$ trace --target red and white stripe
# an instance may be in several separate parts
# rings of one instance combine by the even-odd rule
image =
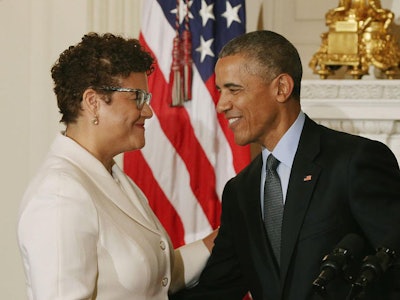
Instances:
[[[157,1],[147,0],[143,2],[143,19],[139,41],[158,59],[156,69],[149,77],[149,89],[153,96],[151,106],[154,113],[154,117],[146,122],[146,146],[141,150],[124,154],[124,170],[136,182],[146,195],[154,211],[170,235],[175,247],[203,237],[219,225],[222,192],[226,182],[240,171],[250,160],[250,148],[236,146],[233,141],[233,137],[223,116],[217,114],[215,108],[218,98],[213,76],[207,82],[203,82],[194,64],[193,69],[192,101],[186,101],[182,107],[170,107],[171,89],[168,84],[172,60],[172,48],[175,31],[167,21]]]

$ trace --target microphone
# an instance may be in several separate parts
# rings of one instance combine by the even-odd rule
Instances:
[[[379,247],[375,255],[370,255],[365,258],[361,266],[361,272],[358,278],[354,284],[364,287],[373,282],[382,276],[385,271],[392,265],[396,258],[396,253],[395,251],[385,247]]]
[[[365,257],[361,266],[360,274],[353,284],[349,295],[349,299],[355,299],[363,293],[368,285],[374,282],[380,278],[384,274],[388,268],[390,268],[397,258],[396,250],[381,246],[383,247],[378,247],[375,255],[370,255]]]
[[[360,255],[364,247],[364,240],[359,236],[353,233],[350,233],[343,238],[337,245],[332,252],[324,257],[320,268],[321,272],[318,277],[314,280],[313,285],[314,289],[321,295],[326,294],[326,288],[327,284],[346,269],[349,264],[355,257]]]

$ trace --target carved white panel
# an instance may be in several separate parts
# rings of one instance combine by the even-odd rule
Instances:
[[[331,128],[342,131],[363,136],[380,141],[388,145],[395,154],[399,162],[400,160],[400,80],[304,80],[302,86],[302,108],[308,115],[319,123]]]
[[[400,82],[397,80],[304,80],[302,88],[302,97],[309,99],[361,99],[359,100],[368,99],[400,99]]]

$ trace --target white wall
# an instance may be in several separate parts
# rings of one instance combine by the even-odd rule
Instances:
[[[55,134],[61,127],[58,123],[59,117],[52,89],[50,69],[60,52],[70,45],[78,42],[83,34],[91,30],[104,32],[109,31],[136,36],[139,30],[141,0],[82,0],[76,1],[54,0],[0,0],[0,32],[1,44],[0,67],[0,110],[1,164],[0,186],[3,197],[0,201],[0,299],[10,299],[15,300],[26,299],[23,272],[16,241],[16,224],[19,202],[29,180],[35,172]],[[263,27],[277,31],[288,37],[298,48],[304,62],[305,78],[314,78],[307,66],[312,55],[319,47],[321,33],[326,30],[324,22],[324,15],[328,8],[336,7],[338,1],[328,0],[247,0],[248,30],[255,30],[259,24],[258,9],[262,3]],[[386,8],[392,4],[391,0],[381,1]]]
[[[86,30],[87,11],[85,1],[41,0],[0,0],[1,51],[0,60],[0,101],[1,161],[2,171],[0,175],[0,180],[2,196],[0,207],[0,230],[1,234],[0,257],[1,264],[0,271],[0,299],[26,299],[23,271],[16,242],[16,227],[17,213],[20,199],[27,184],[47,150],[49,143],[59,129],[57,108],[52,91],[52,84],[49,71],[51,66],[60,52],[70,44],[76,42]]]

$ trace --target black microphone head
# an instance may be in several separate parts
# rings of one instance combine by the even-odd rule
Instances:
[[[396,231],[391,232],[383,239],[381,244],[376,249],[375,255],[369,255],[365,257],[358,277],[354,282],[353,286],[361,290],[365,289],[369,284],[377,280],[390,268],[397,258],[399,254],[400,248],[400,234]]]
[[[383,250],[392,253],[390,254],[397,257],[400,256],[400,234],[397,230],[393,230],[393,231],[386,235],[382,242],[376,247],[376,251],[378,251]]]
[[[355,257],[361,256],[364,246],[364,241],[361,237],[354,233],[350,233],[345,236],[336,246],[332,251],[332,252],[324,257],[320,268],[321,272],[318,277],[314,280],[313,285],[315,289],[318,293],[322,293],[325,289],[325,286],[336,277],[340,274],[343,274],[344,270],[347,269],[348,265],[353,261]]]
[[[353,233],[349,233],[339,242],[335,248],[335,250],[340,251],[344,251],[342,250],[348,251],[348,255],[352,256],[356,256],[361,255],[362,252],[364,248],[364,240],[358,235]]]
[[[328,267],[336,270],[337,271],[341,270],[346,266],[349,261],[357,257],[361,256],[362,252],[364,248],[364,241],[361,237],[354,233],[350,233],[345,236],[335,247],[332,252],[324,257],[322,262],[321,269]]]

